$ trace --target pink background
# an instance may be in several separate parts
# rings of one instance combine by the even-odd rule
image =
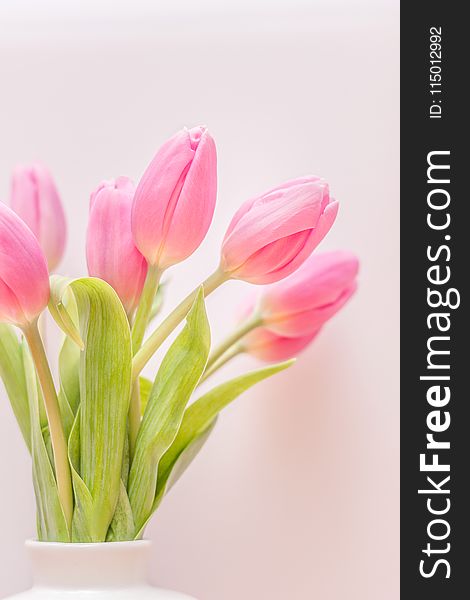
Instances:
[[[189,592],[203,600],[311,600],[394,600],[398,598],[399,407],[398,402],[398,1],[234,2],[223,6],[214,2],[174,2],[166,9],[142,0],[133,2],[40,2],[3,2],[0,6],[0,199],[7,199],[9,172],[16,161],[44,160],[53,169],[65,201],[71,230],[63,272],[74,276],[84,272],[84,241],[89,193],[101,179],[126,174],[137,179],[160,143],[181,126],[205,123],[217,139],[219,155],[219,198],[214,224],[202,248],[186,263],[172,270],[168,306],[201,280],[215,264],[218,246],[232,212],[246,197],[287,178],[312,172],[324,176],[342,205],[338,221],[321,248],[350,248],[361,256],[360,292],[291,370],[249,392],[225,412],[202,454],[165,502],[147,532],[154,541],[153,581]],[[29,578],[22,540],[34,536],[34,509],[29,460],[2,389],[0,402],[0,598],[27,586]],[[209,299],[208,308],[216,340],[228,329],[237,302],[249,291],[249,285],[232,283]],[[256,364],[244,358],[226,369],[226,375]]]

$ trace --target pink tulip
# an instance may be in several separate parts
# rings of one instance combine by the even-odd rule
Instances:
[[[115,290],[128,314],[132,313],[138,303],[143,287],[147,271],[147,264],[144,258],[135,245],[132,235],[131,226],[131,216],[134,193],[134,186],[130,179],[122,176],[113,181],[103,181],[92,194],[90,200],[90,212],[86,247],[88,270],[91,276],[98,277],[108,282]]]
[[[0,202],[0,321],[6,321],[21,326],[25,326],[35,320],[48,304],[50,290],[49,285],[49,276],[45,258],[36,238],[23,221],[8,207]]]
[[[359,261],[353,253],[344,251],[335,251],[311,256],[297,271],[285,279],[266,288],[262,293],[258,309],[264,324],[271,331],[281,336],[292,337],[304,336],[313,333],[342,308],[356,290],[356,281],[359,265]]]
[[[155,265],[162,270],[187,258],[198,248],[205,236],[211,223],[215,206],[217,182],[216,163],[216,151],[214,141],[205,127],[196,127],[190,130],[184,129],[168,140],[160,149],[148,167],[138,185],[136,190],[132,215],[132,229],[136,245],[151,265]]]
[[[244,337],[240,344],[241,350],[263,361],[270,362],[284,361],[297,356],[302,351],[314,340],[318,333],[318,330],[305,336],[295,337],[286,337],[280,336],[272,332],[265,328],[260,327],[254,330]]]
[[[11,187],[11,207],[27,224],[38,240],[47,260],[49,270],[52,271],[57,267],[63,256],[66,239],[66,223],[65,216],[61,201],[51,174],[45,167],[38,163],[28,167],[18,166],[14,169]]]
[[[328,186],[323,180],[315,177],[306,177],[289,181],[259,196],[244,203],[232,219],[222,244],[221,269],[234,278],[257,284],[266,284],[281,280],[296,270],[306,259],[327,233],[335,220],[339,204],[330,198]]]

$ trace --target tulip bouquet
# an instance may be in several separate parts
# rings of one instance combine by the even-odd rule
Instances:
[[[161,500],[203,445],[215,425],[219,412],[246,389],[291,365],[291,359],[314,339],[325,322],[333,316],[354,293],[358,264],[354,255],[342,251],[310,256],[335,221],[337,207],[324,180],[310,176],[289,181],[243,203],[233,217],[221,245],[220,259],[214,271],[159,323],[157,317],[162,301],[161,276],[172,266],[188,258],[203,241],[212,220],[216,198],[216,148],[206,128],[198,127],[177,133],[160,148],[136,188],[126,176],[101,183],[91,195],[86,250],[89,277],[70,279],[54,274],[64,251],[66,232],[65,217],[51,174],[42,166],[20,167],[14,172],[10,208],[0,202],[0,373],[32,461],[39,541],[94,542],[139,539]],[[233,278],[265,287],[241,309],[238,327],[211,351],[211,334],[203,298]],[[201,393],[198,386],[242,351],[271,364],[240,376]],[[53,378],[43,340],[43,313],[47,308],[64,335],[58,359],[57,379]],[[150,381],[141,372],[160,346],[184,322]]]

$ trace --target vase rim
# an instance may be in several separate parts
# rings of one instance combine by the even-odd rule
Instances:
[[[25,541],[25,546],[28,547],[56,547],[67,548],[86,547],[88,548],[93,547],[95,548],[101,546],[109,548],[111,546],[116,547],[120,546],[121,547],[128,546],[132,544],[134,547],[138,545],[143,547],[152,546],[152,540],[148,539],[121,541],[99,542],[66,542],[44,541],[31,538]]]
[[[151,545],[150,540],[143,540],[85,543],[61,542],[45,542],[30,539],[24,543],[31,560],[34,584],[53,589],[62,587],[68,589],[73,589],[82,585],[84,589],[122,588],[145,584]]]

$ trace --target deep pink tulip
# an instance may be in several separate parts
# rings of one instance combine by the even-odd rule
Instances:
[[[295,357],[307,347],[315,338],[318,333],[318,330],[306,336],[294,337],[296,338],[280,336],[272,332],[265,328],[261,327],[254,330],[244,337],[241,343],[242,350],[259,359],[268,362],[273,362],[287,360]]]
[[[144,283],[147,271],[147,262],[135,245],[131,229],[131,215],[133,198],[135,189],[131,180],[125,177],[120,177],[113,181],[103,181],[92,194],[90,200],[90,211],[86,245],[87,261],[89,274],[107,281],[116,291],[129,315],[138,303]]]
[[[359,261],[353,253],[345,251],[334,251],[325,253],[312,255],[297,271],[285,279],[268,287],[263,290],[258,307],[264,324],[271,331],[281,336],[294,337],[309,335],[315,331],[341,309],[354,293],[357,286],[356,279],[359,267]]]
[[[49,276],[45,257],[35,236],[18,215],[2,203],[0,203],[0,320],[24,326],[35,320],[48,304],[50,290],[49,285]]]
[[[59,264],[63,256],[66,240],[66,220],[62,204],[52,176],[45,166],[38,164],[30,166],[17,166],[13,171],[11,187],[11,207],[23,220],[27,224],[38,240],[47,260],[49,270],[53,271]]]
[[[155,265],[162,270],[187,258],[195,251],[204,239],[212,220],[216,199],[217,180],[215,143],[205,127],[196,127],[189,130],[184,129],[168,140],[160,149],[148,167],[138,185],[136,190],[132,215],[132,229],[136,245],[151,265]]]
[[[257,284],[265,284],[279,281],[294,272],[308,257],[328,232],[336,218],[338,203],[330,198],[328,186],[323,180],[315,177],[306,177],[289,181],[259,196],[244,203],[234,216],[225,235],[222,246],[221,269],[234,278]]]

